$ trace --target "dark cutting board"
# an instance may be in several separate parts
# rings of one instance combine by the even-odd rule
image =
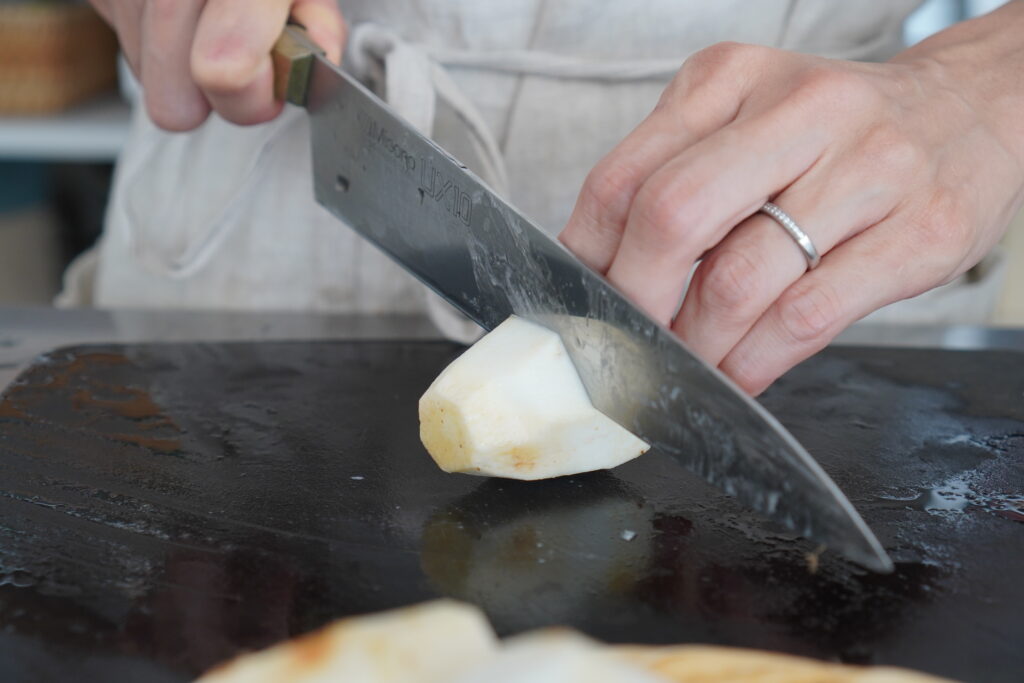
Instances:
[[[743,510],[657,452],[612,471],[531,484],[442,474],[417,440],[416,399],[459,349],[444,343],[363,342],[84,347],[54,352],[25,373],[0,402],[0,680],[183,681],[236,652],[265,646],[342,616],[396,607],[447,594],[483,606],[502,635],[556,623],[570,625],[609,641],[722,643],[856,662],[901,665],[974,681],[1024,680],[1024,353],[831,349],[790,372],[763,399],[849,495],[897,562],[893,575],[873,575],[827,552],[815,564],[810,543],[792,538]]]

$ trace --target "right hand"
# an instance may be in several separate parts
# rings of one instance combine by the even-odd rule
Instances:
[[[270,52],[289,17],[305,26],[313,40],[325,50],[329,59],[339,64],[346,31],[336,0],[91,0],[94,7],[117,32],[126,59],[143,87],[146,107],[155,125],[170,131],[189,131],[201,125],[213,110],[227,120],[240,125],[259,124],[277,117],[284,105],[273,97],[273,71]]]

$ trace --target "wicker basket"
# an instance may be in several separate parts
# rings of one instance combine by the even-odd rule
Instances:
[[[90,6],[83,4],[26,1],[0,3],[0,115],[16,115],[54,113],[111,88],[116,82],[116,65],[117,43],[115,35]]]

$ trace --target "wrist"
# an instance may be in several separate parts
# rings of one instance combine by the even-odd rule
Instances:
[[[936,86],[958,99],[975,112],[981,123],[990,129],[1024,169],[1024,0],[1012,0],[1006,5],[984,16],[955,25],[897,55],[891,62],[905,64],[913,69],[922,83]]]

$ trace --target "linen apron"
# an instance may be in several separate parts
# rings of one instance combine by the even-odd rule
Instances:
[[[587,171],[651,111],[665,85],[688,55],[718,41],[731,40],[857,60],[881,60],[900,50],[902,21],[920,0],[635,0],[628,2],[592,0],[345,0],[340,3],[351,30],[346,63],[360,77],[368,80],[403,115],[467,165],[554,236],[563,228]],[[306,113],[290,105],[276,121],[253,127],[236,127],[215,116],[190,133],[167,133],[156,128],[140,105],[116,171],[105,231],[98,245],[70,268],[59,304],[110,307],[405,313],[427,312],[447,336],[470,341],[478,331],[373,247],[313,202],[308,125]]]

